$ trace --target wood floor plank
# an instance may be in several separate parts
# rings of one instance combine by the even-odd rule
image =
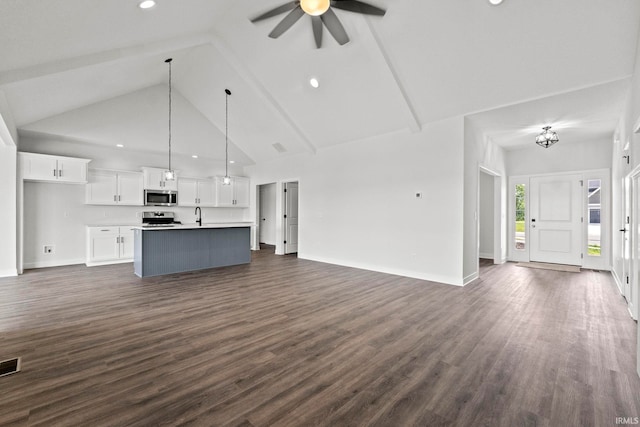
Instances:
[[[497,265],[481,260],[480,279],[463,288],[275,255],[271,249],[254,252],[251,264],[141,279],[135,277],[129,264],[94,267],[74,266],[29,270],[21,277],[0,279],[0,360],[22,356],[22,372],[0,378],[0,426],[125,426],[174,425],[206,426],[413,425],[484,425],[501,426],[614,425],[616,417],[640,417],[640,379],[636,373],[636,323],[632,321],[609,273],[586,271],[575,273],[519,268],[512,264]]]

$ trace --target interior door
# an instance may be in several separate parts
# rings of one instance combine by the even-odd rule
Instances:
[[[284,183],[285,207],[285,247],[284,254],[297,253],[298,251],[298,183],[296,182]]]
[[[530,207],[530,219],[529,223],[531,239],[530,256],[530,261],[576,265],[582,265],[582,186],[581,175],[562,175],[558,176],[531,177]]]

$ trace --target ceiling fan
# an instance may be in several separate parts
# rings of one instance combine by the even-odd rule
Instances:
[[[296,23],[300,18],[306,14],[311,17],[313,33],[317,49],[322,46],[323,25],[327,28],[329,32],[341,46],[349,42],[349,38],[343,26],[335,13],[332,9],[334,8],[367,15],[384,16],[386,11],[377,7],[358,0],[298,0],[289,2],[268,11],[251,20],[253,23],[282,14],[282,13],[289,12],[276,26],[268,36],[272,38],[277,38],[280,36]]]

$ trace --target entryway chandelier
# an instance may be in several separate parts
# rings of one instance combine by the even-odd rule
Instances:
[[[548,148],[554,144],[559,141],[559,139],[556,132],[550,130],[552,126],[543,126],[543,132],[539,134],[536,138],[536,144],[540,145],[541,147]]]

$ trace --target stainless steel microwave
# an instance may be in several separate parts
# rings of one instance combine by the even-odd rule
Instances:
[[[144,204],[148,206],[173,206],[177,205],[178,201],[178,195],[177,191],[171,190],[144,190]]]

